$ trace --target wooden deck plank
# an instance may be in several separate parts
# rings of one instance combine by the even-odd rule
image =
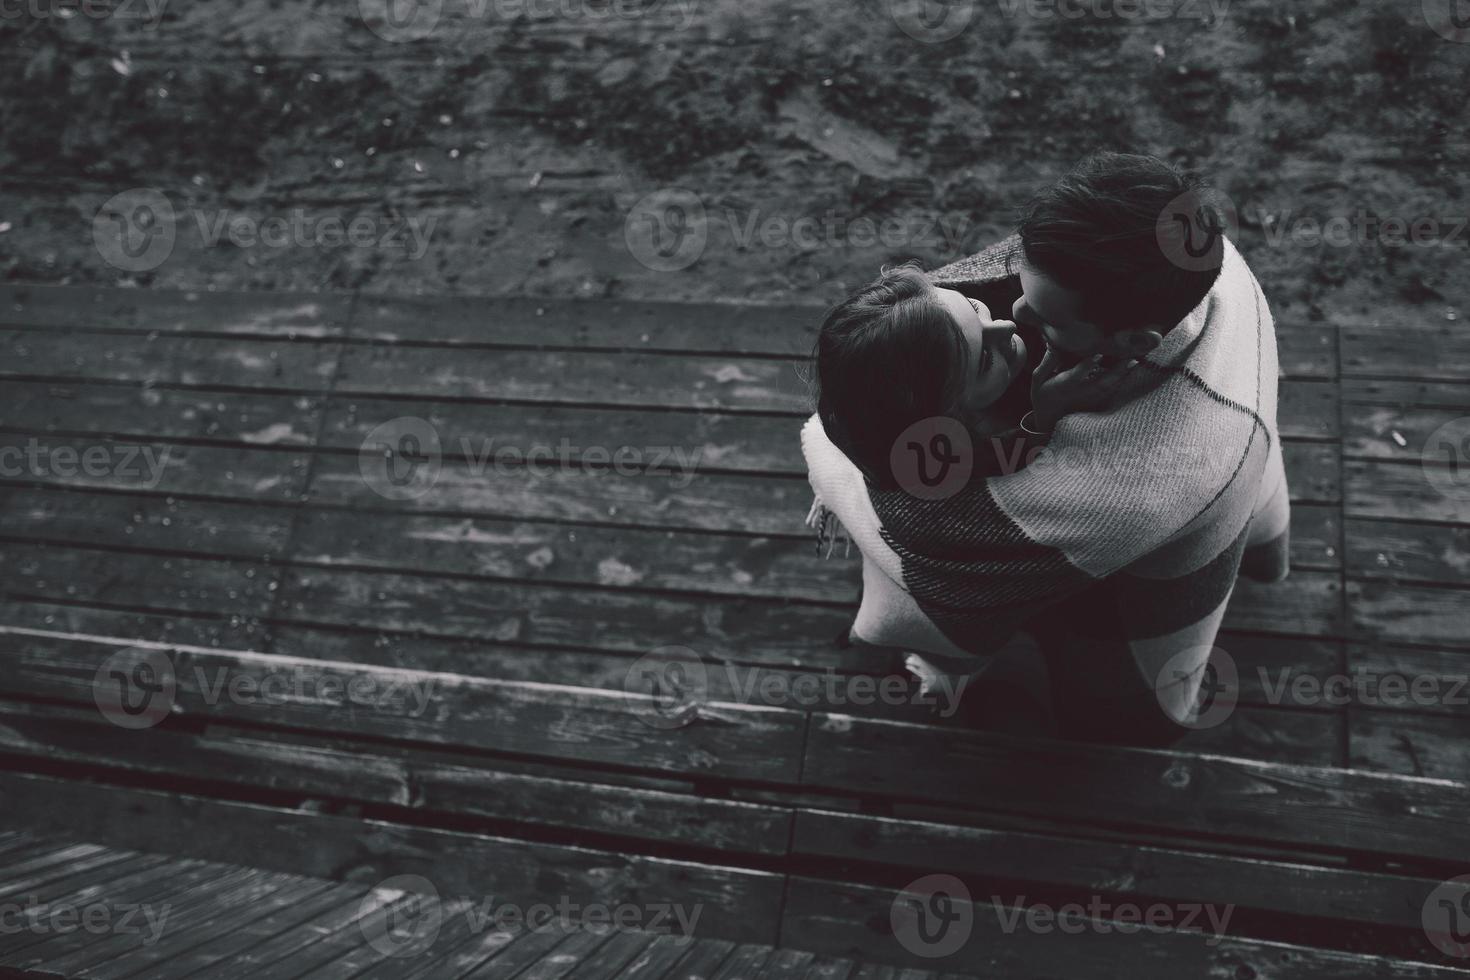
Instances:
[[[1347,646],[1347,670],[1356,687],[1353,706],[1373,710],[1382,709],[1470,717],[1470,650],[1444,650],[1395,646],[1379,643],[1352,643]],[[1362,688],[1362,696],[1355,694],[1358,686]]]
[[[71,434],[78,435],[102,434],[154,441],[203,440],[221,444],[283,446],[311,446],[320,423],[323,400],[320,396],[165,389],[135,385],[6,381],[7,401],[0,408],[0,426],[10,431],[39,435]]]
[[[1139,750],[1104,750],[1058,742],[1014,739],[895,723],[833,716],[812,719],[802,781],[809,786],[869,795],[907,798],[1041,816],[1084,809],[1101,825],[1148,827],[1231,839],[1286,843],[1335,851],[1364,851],[1444,860],[1463,852],[1466,843],[1451,840],[1470,831],[1449,815],[1459,805],[1450,801],[1470,789],[1438,783],[1383,781],[1389,777],[1345,770],[1271,765],[1243,760]],[[1052,778],[1038,783],[1035,772],[1048,772]]]
[[[1424,899],[1437,881],[1331,867],[1187,851],[1130,843],[1103,841],[821,811],[802,810],[797,813],[793,855],[914,869],[944,868],[951,873],[1062,886],[1090,894],[1131,893],[1166,902],[1199,901],[1286,914],[1415,929],[1420,927]]]
[[[251,447],[172,444],[160,445],[57,435],[46,439],[46,450],[66,449],[78,457],[95,446],[117,446],[115,460],[132,459],[131,470],[121,473],[45,468],[38,473],[0,480],[5,485],[92,488],[101,491],[243,501],[264,499],[293,504],[302,498],[307,470],[313,467],[312,500],[380,512],[387,510],[448,513],[474,517],[569,521],[620,526],[728,531],[806,537],[803,521],[811,494],[802,473],[768,477],[698,470],[686,486],[673,476],[650,479],[647,475],[571,469],[544,471],[497,467],[477,472],[465,464],[446,461],[437,480],[415,499],[390,503],[365,481],[356,455],[318,454]],[[1334,503],[1340,498],[1336,456],[1329,446],[1295,443],[1299,451],[1288,449],[1287,463],[1296,503]],[[0,446],[25,452],[27,436],[0,433]],[[152,457],[135,456],[148,448]]]
[[[0,329],[0,342],[13,353],[0,375],[17,380],[33,379],[98,391],[88,380],[122,388],[108,397],[137,412],[163,415],[161,391],[134,392],[137,408],[128,398],[126,383],[146,384],[155,389],[254,389],[263,392],[317,394],[333,383],[339,400],[357,396],[376,399],[384,395],[540,403],[778,413],[801,419],[812,410],[804,360],[660,354],[638,351],[617,355],[567,350],[497,350],[345,345],[311,339],[199,337],[166,334],[133,336],[63,332],[42,333]],[[1328,381],[1287,381],[1282,389],[1282,433],[1316,439],[1336,438],[1336,386]],[[17,418],[34,417],[35,410],[18,407]],[[414,405],[392,415],[415,414]]]
[[[484,763],[478,766],[439,761],[434,755],[400,746],[391,755],[306,743],[300,737],[254,738],[242,731],[179,732],[156,728],[133,732],[125,740],[92,709],[0,702],[0,751],[9,756],[184,780],[228,782],[243,786],[412,808],[428,812],[476,816],[502,821],[700,847],[749,855],[784,853],[790,830],[791,814],[783,808],[595,781],[606,777],[586,773],[578,780],[495,770]]]
[[[150,976],[155,967],[170,963],[174,958],[228,939],[277,910],[301,905],[309,909],[333,891],[332,886],[325,882],[302,878],[282,882],[276,877],[260,871],[232,887],[215,892],[195,909],[187,922],[179,924],[157,943],[121,958],[89,965],[86,973],[96,980],[120,980],[137,975]]]
[[[168,935],[190,916],[195,908],[220,891],[247,879],[251,873],[246,869],[223,869],[216,865],[172,859],[159,867],[157,876],[167,888],[161,892],[155,882],[149,881],[138,898],[148,901],[159,918],[157,935],[145,929],[130,933],[94,935],[86,943],[52,944],[31,947],[21,956],[7,961],[18,967],[44,968],[63,975],[82,971],[90,964],[108,962],[127,955]],[[117,891],[110,885],[99,900],[114,908],[138,900],[128,891]]]
[[[803,980],[849,980],[853,969],[852,961],[844,958],[819,955],[808,968],[804,975]]]
[[[1340,636],[1343,627],[1342,586],[1337,573],[1294,570],[1283,583],[1263,584],[1244,578],[1237,580],[1223,623],[1224,629],[1297,634],[1318,637]]]
[[[353,337],[373,342],[613,349],[766,355],[802,358],[810,354],[824,306],[760,305],[474,296],[407,297],[364,294],[357,298],[350,331]],[[0,325],[75,329],[211,333],[230,335],[334,336],[342,332],[352,298],[343,293],[306,293],[94,289],[90,287],[6,284],[0,292]],[[1327,323],[1277,323],[1282,372],[1294,377],[1333,377],[1336,373],[1335,329]]]
[[[575,585],[551,586],[493,580],[464,580],[388,573],[289,568],[283,580],[281,618],[288,622],[562,647],[582,645],[640,655],[664,646],[685,646],[704,658],[812,667],[835,666],[847,658],[830,641],[850,626],[855,605],[822,605],[743,596],[673,596],[657,592]],[[1322,632],[1327,615],[1325,585],[1306,579],[1278,598],[1302,616],[1295,631]],[[1231,625],[1250,629],[1251,617],[1243,610]]]
[[[326,412],[322,446],[355,454],[382,423],[405,417],[421,418],[437,431],[443,456],[507,467],[542,446],[540,460],[564,458],[585,465],[615,465],[624,470],[649,467],[676,471],[688,469],[805,474],[798,438],[804,411],[781,416],[723,414],[709,411],[670,411],[654,405],[639,409],[547,404],[529,413],[523,405],[414,401],[342,395],[326,403],[320,395],[176,389],[95,383],[9,381],[15,395],[0,411],[0,425],[11,432],[46,437],[93,434],[160,443],[203,440],[222,445],[283,447],[313,445],[318,418]],[[1283,385],[1282,431],[1292,446],[1311,446],[1334,436],[1337,416],[1333,387],[1323,382],[1291,382]]]
[[[362,885],[343,885],[330,887],[306,900],[279,907],[247,924],[242,924],[229,935],[197,946],[187,954],[189,969],[172,975],[183,977],[205,973],[219,980],[236,980],[248,976],[257,976],[271,965],[288,965],[291,970],[308,966],[304,959],[326,938],[341,932],[355,941],[366,942],[366,937],[362,930],[363,900],[369,890]],[[183,957],[176,955],[167,960],[166,969],[171,969]]]
[[[112,865],[132,856],[113,850],[100,849],[96,844],[61,844],[57,842],[47,842],[25,860],[6,868],[4,877],[0,879],[0,898],[17,895],[43,887],[50,888],[53,883],[59,886],[76,875],[95,872],[99,874]]]
[[[379,935],[391,915],[402,909],[406,903],[420,901],[415,907],[421,915],[436,915],[458,906],[440,902],[431,896],[411,897],[401,892],[374,887],[361,901],[367,911],[356,928],[336,931],[325,936],[289,961],[280,961],[263,967],[254,975],[263,980],[292,980],[304,976],[327,980],[406,980],[423,975],[423,967],[447,961],[442,957],[452,946],[463,943],[468,927],[464,916],[448,915],[443,919],[444,927],[431,940],[411,938],[404,944],[371,943],[368,937]]]
[[[782,980],[782,978],[799,978],[805,976],[814,956],[811,952],[785,949],[773,950],[760,975],[763,980]]]
[[[1343,453],[1350,457],[1396,461],[1420,465],[1424,460],[1430,438],[1436,430],[1470,413],[1470,406],[1413,407],[1359,405],[1345,405],[1343,411],[1344,418]],[[1431,454],[1433,462],[1443,462],[1446,457]],[[1470,385],[1460,386],[1470,393]]]
[[[78,844],[56,839],[42,838],[24,831],[13,830],[6,834],[4,845],[0,850],[0,883],[12,872],[23,873],[28,869],[45,866],[45,862],[63,861],[72,858],[92,855],[102,851],[97,845]]]
[[[1396,643],[1416,643],[1439,646],[1470,646],[1470,636],[1466,632],[1467,612],[1470,608],[1470,593],[1463,589],[1438,586],[1411,586],[1392,582],[1372,581],[1350,581],[1347,585],[1347,598],[1352,625],[1360,635]]]
[[[203,332],[227,335],[283,337],[334,336],[344,331],[354,297],[344,293],[286,293],[259,291],[188,291],[161,289],[125,289],[37,284],[6,284],[0,287],[0,324],[54,330],[59,328],[135,332]]]
[[[1465,739],[1466,725],[1463,714],[1457,717],[1424,712],[1384,711],[1365,709],[1351,712],[1351,765],[1392,773],[1470,783],[1470,746]]]
[[[254,901],[267,901],[276,905],[309,899],[322,891],[313,882],[294,876],[263,873],[256,869],[211,863],[204,863],[209,879],[178,898],[178,906],[171,914],[168,928],[159,939],[170,939],[173,953],[162,959],[154,952],[155,943],[140,947],[136,942],[95,944],[66,958],[47,964],[48,968],[69,971],[88,976],[104,971],[116,976],[125,976],[141,968],[148,979],[195,975],[180,972],[178,967],[203,951],[233,939],[234,932],[220,933],[221,923],[236,915],[241,926],[250,924]],[[179,936],[195,938],[208,937],[192,949],[179,949]]]
[[[1341,371],[1344,376],[1404,379],[1414,381],[1429,380],[1462,381],[1470,374],[1470,339],[1462,326],[1451,322],[1430,323],[1408,328],[1399,327],[1385,328],[1373,323],[1343,323],[1340,330]]]
[[[1347,550],[1344,560],[1348,576],[1357,579],[1385,579],[1451,585],[1470,585],[1470,527],[1427,523],[1347,518],[1344,522],[1344,538]]]
[[[109,850],[98,854],[61,860],[43,867],[30,868],[7,877],[2,887],[4,895],[17,901],[22,897],[43,902],[159,865],[162,860],[155,855],[119,850]]]
[[[971,902],[954,899],[969,911],[973,923],[966,942],[951,956],[922,960],[906,951],[887,928],[894,892],[815,879],[795,878],[785,919],[794,945],[823,952],[861,955],[872,960],[908,960],[916,965],[1024,980],[1080,975],[1125,975],[1143,980],[1175,980],[1182,976],[1244,976],[1375,980],[1465,977],[1467,971],[1346,953],[1182,931],[1148,930],[1120,939],[1111,928],[1052,929],[1040,930],[1006,925],[1005,910],[978,896]]]
[[[566,975],[565,980],[606,980],[618,976],[644,952],[656,938],[654,934],[617,929],[612,932],[605,944],[578,964]]]
[[[1354,411],[1353,405],[1382,405],[1398,407],[1451,408],[1470,408],[1470,385],[1462,378],[1455,382],[1429,381],[1418,379],[1380,379],[1346,378],[1340,382],[1344,412]]]
[[[144,897],[161,895],[163,902],[182,887],[180,880],[193,866],[181,865],[157,855],[137,856],[122,874],[98,873],[97,878],[71,890],[52,894],[44,902],[32,904],[26,912],[26,927],[0,935],[0,964],[18,968],[29,968],[90,946],[103,937],[81,922],[69,923],[62,921],[61,907],[83,909],[90,905],[103,905],[111,916],[123,914],[115,902],[132,902],[140,893]]]
[[[857,589],[857,561],[841,552],[829,559],[816,551],[811,535],[754,536],[668,529],[612,527],[392,512],[373,515],[371,526],[355,511],[318,508],[298,510],[243,501],[199,501],[149,495],[0,486],[0,538],[221,557],[282,556],[294,523],[293,562],[397,571],[433,572],[523,580],[704,591],[720,594],[807,598],[823,601],[852,601]],[[1342,560],[1337,510],[1329,505],[1298,504],[1293,508],[1292,561],[1299,568],[1336,571]]]
[[[735,953],[736,943],[720,940],[697,940],[687,948],[684,954],[668,972],[663,975],[668,980],[712,980],[716,973],[726,960]]]
[[[287,508],[221,501],[199,501],[144,494],[122,494],[21,487],[0,487],[0,537],[14,541],[36,540],[54,544],[105,545],[146,551],[239,558],[283,557],[289,542],[293,513]]]
[[[610,933],[571,927],[568,923],[559,927],[570,934],[540,959],[517,976],[517,980],[563,980],[577,967],[596,954],[611,938]]]
[[[750,944],[741,944],[734,949],[729,956],[711,976],[711,980],[743,980],[747,978],[760,976],[763,967],[771,952],[769,947]]]
[[[1266,706],[1258,707],[1241,704],[1235,707],[1229,717],[1213,727],[1185,732],[1171,747],[1178,752],[1229,756],[1275,763],[1315,766],[1339,766],[1345,763],[1343,748],[1345,722],[1341,712],[1315,706],[1307,710]]]
[[[717,303],[686,303],[498,297],[404,297],[363,294],[353,323],[352,336],[382,342],[526,346],[773,355],[803,357],[810,353],[824,307],[779,305],[758,307]]]
[[[400,873],[426,876],[444,897],[493,895],[504,902],[533,903],[548,895],[569,895],[579,902],[608,904],[663,902],[702,907],[700,928],[710,934],[751,942],[774,942],[782,876],[770,872],[609,851],[244,804],[182,794],[97,785],[12,773],[0,773],[0,789],[16,801],[9,814],[9,826],[57,828],[109,846],[149,847],[207,860],[229,861],[246,852],[263,868],[330,878],[351,871],[354,878],[378,881]]]
[[[271,611],[281,572],[267,562],[226,561],[159,556],[79,547],[51,548],[41,544],[11,542],[6,547],[8,562],[0,573],[0,591],[13,597],[34,597],[46,601],[83,601],[94,604],[145,610],[193,612],[217,616],[262,616]]]
[[[779,781],[793,779],[806,720],[796,711],[707,703],[698,705],[698,722],[673,731],[649,723],[653,700],[639,695],[511,683],[453,675],[406,672],[261,654],[174,649],[169,652],[177,684],[170,704],[172,715],[259,722],[266,707],[272,724],[340,734],[357,734],[678,773],[717,769],[724,778]],[[0,659],[8,665],[16,691],[83,704],[95,703],[95,673],[117,648],[113,644],[31,636],[0,628]],[[285,682],[287,691],[337,691],[335,698],[260,696]],[[217,697],[213,691],[257,691],[257,696]],[[351,702],[340,692],[357,691]]]
[[[1422,466],[1375,460],[1344,459],[1343,464],[1343,504],[1346,517],[1442,522],[1459,525],[1470,525],[1470,496],[1452,496],[1441,492],[1426,479]]]
[[[88,635],[106,635],[138,640],[229,649],[265,649],[269,640],[265,625],[254,618],[227,620],[89,607],[64,601],[27,600],[9,603],[4,625],[16,627]]]
[[[65,845],[60,842],[43,841],[28,833],[18,830],[0,831],[0,880],[2,880],[6,869],[13,865],[31,858],[39,854],[62,849]]]
[[[688,953],[693,940],[666,934],[658,936],[615,975],[615,980],[659,980],[669,975],[669,970]]]
[[[462,975],[466,980],[489,980],[504,977],[516,977],[572,937],[562,930],[551,928],[524,932],[509,943],[495,951],[491,958],[477,965]]]
[[[366,347],[352,344],[344,352],[335,390],[339,397],[392,395],[537,403],[541,402],[720,410],[726,412],[776,412],[803,415],[811,413],[811,394],[800,372],[803,361],[717,356],[628,353],[613,357],[598,352],[457,349],[451,352],[430,348],[400,347]]]
[[[0,485],[89,488],[101,491],[297,502],[306,491],[306,481],[311,457],[302,452],[272,451],[249,447],[172,444],[164,445],[98,437],[48,436],[34,444],[43,463],[35,467],[25,463],[20,471],[8,470]],[[0,451],[29,453],[29,436],[0,432]],[[88,452],[92,452],[94,462],[82,465]]]
[[[9,380],[90,381],[145,384],[161,387],[248,389],[293,393],[325,392],[336,371],[342,345],[333,341],[272,336],[259,338],[201,338],[162,334],[131,336],[66,331],[42,333],[0,328],[0,347],[7,355],[0,363],[0,377]]]

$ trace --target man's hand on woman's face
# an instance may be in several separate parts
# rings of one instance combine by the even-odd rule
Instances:
[[[1032,381],[1033,420],[1040,431],[1051,431],[1061,417],[1072,412],[1097,411],[1108,406],[1133,367],[1137,364],[1137,360],[1118,360],[1110,364],[1100,355],[1082,359],[1069,365],[1061,354],[1049,347],[1042,361],[1033,374]]]

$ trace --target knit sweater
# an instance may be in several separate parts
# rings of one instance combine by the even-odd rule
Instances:
[[[1192,705],[1244,554],[1251,548],[1250,567],[1259,578],[1276,579],[1286,575],[1288,496],[1276,420],[1278,367],[1273,325],[1262,290],[1239,253],[1227,241],[1221,273],[1210,292],[1129,375],[1124,386],[1105,410],[1064,416],[1046,448],[1020,471],[978,477],[949,497],[931,500],[871,485],[831,441],[814,415],[801,432],[818,517],[830,513],[862,553],[864,594],[851,634],[860,641],[918,652],[950,669],[994,652],[1021,623],[1047,621],[1084,660],[1098,644],[1122,644],[1139,673],[1135,680],[1155,687],[1164,676],[1173,687],[1159,696],[1167,711],[1181,719]],[[932,282],[976,295],[1010,275],[1007,259],[1020,247],[1014,236],[975,256],[931,273]]]

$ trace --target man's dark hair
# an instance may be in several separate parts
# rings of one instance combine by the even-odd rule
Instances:
[[[1019,230],[1025,260],[1031,268],[1083,296],[1082,316],[1106,331],[1154,325],[1167,330],[1187,316],[1204,298],[1217,278],[1224,253],[1224,214],[1212,204],[1204,183],[1151,156],[1106,152],[1090,155],[1059,181],[1035,197],[1025,210]]]
[[[817,412],[828,436],[871,481],[884,488],[895,485],[889,458],[894,442],[914,421],[952,413],[963,394],[969,353],[964,334],[923,273],[911,264],[885,271],[881,277],[829,311],[820,328],[814,349]]]

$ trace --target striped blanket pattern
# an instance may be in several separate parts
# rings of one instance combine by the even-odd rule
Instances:
[[[1064,663],[1085,673],[1090,663],[1132,663],[1126,677],[1098,676],[1098,698],[1128,698],[1151,688],[1168,714],[1183,721],[1196,703],[1201,678],[1243,559],[1251,576],[1271,581],[1286,576],[1289,506],[1277,424],[1278,362],[1273,324],[1262,290],[1240,254],[1227,242],[1221,273],[1210,293],[1131,374],[1125,387],[1106,410],[1065,416],[1042,452],[1020,470],[976,480],[946,499],[932,500],[870,486],[813,417],[803,426],[802,442],[815,499],[809,520],[815,527],[837,521],[863,559],[863,597],[851,634],[858,641],[915,652],[948,673],[974,670],[1021,625],[1068,649]],[[1007,260],[1020,248],[1014,235],[981,253],[930,274],[934,283],[974,294],[1010,273]]]

